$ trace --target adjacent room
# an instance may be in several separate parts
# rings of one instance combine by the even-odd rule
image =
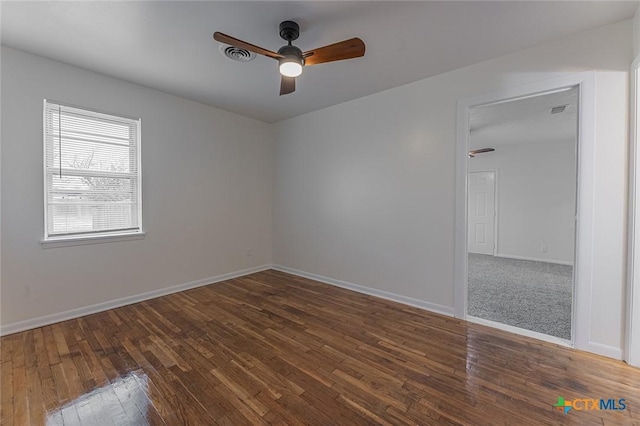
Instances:
[[[578,87],[569,87],[561,90],[476,107],[471,110],[468,193],[469,315],[570,341],[571,337],[576,207],[578,116]]]
[[[636,424],[640,419],[640,254],[636,224],[640,217],[639,153],[640,15],[637,1],[254,1],[1,1],[0,6],[0,225],[0,424],[5,425],[351,425]]]

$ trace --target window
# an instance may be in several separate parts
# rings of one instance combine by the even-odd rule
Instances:
[[[45,190],[45,241],[83,239],[93,237],[141,234],[140,135],[140,120],[111,115],[63,105],[44,100],[44,168]]]

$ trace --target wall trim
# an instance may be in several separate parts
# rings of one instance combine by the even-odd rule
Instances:
[[[539,262],[556,264],[569,266],[573,266],[573,262],[569,261],[566,261],[550,259],[537,258],[524,256],[520,256],[498,253],[500,254],[496,254],[496,257],[511,259],[518,260],[522,260]]]
[[[135,295],[43,316],[31,319],[5,324],[0,327],[0,335],[3,336],[93,314],[120,307],[200,287],[217,283],[271,269],[287,273],[353,291],[415,307],[424,310],[452,317],[454,316],[454,308],[425,301],[385,291],[343,281],[279,265],[264,264],[259,266],[219,275]],[[620,360],[623,359],[623,350],[619,348],[590,341],[580,349],[596,354]],[[493,322],[472,317],[466,317],[466,321],[491,326]],[[500,324],[499,328],[512,332],[511,327]],[[514,333],[540,339],[539,337],[516,331]],[[570,342],[551,342],[570,347]],[[551,341],[547,335],[542,340]]]
[[[611,358],[618,360],[623,360],[623,352],[622,348],[606,345],[597,342],[589,341],[582,347],[578,349],[599,355]]]
[[[343,281],[279,265],[273,264],[272,269],[335,286],[376,297],[400,303],[428,311],[448,316],[453,317],[454,313],[453,307],[449,307],[389,292]]]
[[[271,264],[267,264],[258,266],[224,274],[212,277],[205,278],[152,291],[78,308],[21,321],[5,324],[0,327],[0,335],[7,335],[52,324],[132,304],[191,289],[216,283],[270,269],[271,269]]]
[[[629,135],[630,140],[629,149],[629,174],[628,219],[627,274],[626,311],[625,360],[631,365],[640,367],[640,321],[640,187],[637,183],[640,176],[640,123],[638,119],[639,114],[638,105],[640,101],[638,82],[640,78],[640,55],[631,63],[630,78]]]

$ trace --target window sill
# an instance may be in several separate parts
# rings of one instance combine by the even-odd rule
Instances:
[[[122,234],[78,237],[68,238],[62,238],[45,240],[41,240],[42,248],[51,248],[73,246],[105,243],[125,241],[138,240],[143,239],[145,235],[145,232],[136,232],[138,233]]]

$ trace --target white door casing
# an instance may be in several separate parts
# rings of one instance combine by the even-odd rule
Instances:
[[[468,252],[479,254],[494,255],[495,243],[494,239],[495,231],[495,173],[491,171],[479,171],[477,172],[470,172],[468,176]]]
[[[640,144],[640,99],[639,95],[640,85],[640,56],[632,63],[630,75],[631,91],[630,120],[630,159],[629,186],[630,190],[629,199],[629,234],[628,257],[627,322],[626,350],[625,359],[629,364],[640,367]]]

